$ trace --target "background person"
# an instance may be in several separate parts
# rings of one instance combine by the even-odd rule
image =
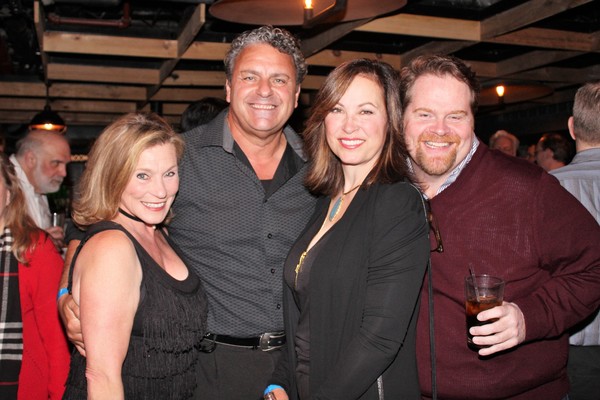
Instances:
[[[504,130],[499,130],[490,137],[489,141],[489,145],[490,149],[495,149],[500,151],[510,156],[516,157],[519,147],[519,142],[518,138],[514,135]]]
[[[523,158],[533,164],[535,164],[535,151],[536,145],[535,143],[528,146],[527,147],[527,154],[524,155]]]
[[[429,254],[428,231],[421,194],[409,181],[405,160],[407,156],[401,134],[401,112],[396,71],[386,63],[360,59],[342,64],[329,75],[316,97],[304,134],[307,152],[312,161],[306,180],[307,188],[320,195],[316,210],[306,228],[292,248],[285,264],[285,306],[287,351],[271,382],[285,389],[272,388],[278,399],[311,399],[377,399],[380,389],[391,399],[420,399],[415,354],[416,305]]]
[[[184,132],[192,129],[198,126],[206,124],[219,114],[224,109],[228,106],[228,103],[223,99],[215,97],[205,97],[192,103],[186,108],[182,114],[180,124],[181,130]]]
[[[569,386],[566,368],[568,341],[566,330],[592,313],[600,303],[600,227],[583,206],[552,177],[526,162],[494,152],[478,140],[474,132],[474,116],[478,101],[478,83],[472,70],[460,60],[447,56],[423,56],[414,59],[401,73],[401,88],[404,132],[415,178],[429,199],[443,248],[431,254],[437,378],[437,393],[440,399],[562,399],[567,395]],[[478,314],[479,321],[496,320],[484,325],[470,328],[474,343],[485,347],[476,352],[466,346],[464,280],[471,268],[477,273],[502,277],[506,283],[503,304]],[[422,293],[417,332],[417,358],[423,398],[431,398],[432,392],[429,333],[428,284],[426,280]]]
[[[75,349],[72,354],[71,367],[64,399],[120,399],[129,398],[184,399],[192,397],[196,388],[196,369],[201,338],[205,331],[207,306],[204,292],[199,279],[184,263],[162,225],[168,215],[179,186],[178,161],[183,151],[183,141],[163,119],[154,114],[130,113],[120,118],[107,127],[95,142],[80,182],[79,195],[73,206],[73,219],[79,226],[87,228],[87,234],[73,260],[71,289],[73,298],[80,308],[81,326],[85,344],[85,358]]]
[[[10,156],[10,160],[13,164],[24,194],[29,214],[38,227],[48,232],[57,246],[62,248],[64,236],[63,227],[57,226],[51,226],[51,216],[48,201],[46,194],[57,192],[67,174],[66,166],[70,161],[71,156],[69,144],[63,135],[53,132],[37,130],[27,132],[26,136],[18,141],[16,145],[16,153]]]
[[[69,364],[69,352],[66,339],[59,320],[55,300],[63,261],[47,234],[39,229],[28,214],[24,197],[19,185],[13,166],[5,155],[0,154],[0,258],[2,283],[0,287],[0,358],[0,398],[7,400],[51,399],[57,400],[62,397]]]
[[[583,85],[576,93],[573,108],[573,114],[568,121],[568,126],[571,137],[575,140],[577,152],[571,163],[564,167],[549,172],[556,177],[565,188],[579,200],[600,224],[600,80]],[[569,394],[570,400],[595,400],[600,392],[600,316],[597,309],[594,314],[571,330],[569,352],[568,371],[571,385]]]
[[[541,167],[548,172],[564,166],[570,162],[573,156],[572,153],[573,153],[571,144],[567,138],[559,134],[544,134],[539,140],[536,146],[536,150],[535,154],[536,158],[536,163]]]

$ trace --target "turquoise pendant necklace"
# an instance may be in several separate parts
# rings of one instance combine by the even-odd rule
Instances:
[[[336,218],[340,211],[341,207],[343,203],[344,196],[352,192],[358,188],[362,185],[362,183],[352,188],[348,191],[343,193],[342,194],[335,202],[330,212],[328,217],[329,221],[333,221]]]

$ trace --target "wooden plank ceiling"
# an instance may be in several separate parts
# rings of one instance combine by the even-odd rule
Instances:
[[[3,68],[0,84],[0,124],[26,124],[46,103],[46,81],[49,85],[50,106],[70,125],[105,125],[122,113],[139,109],[159,111],[173,123],[177,123],[183,110],[191,102],[205,96],[224,96],[224,76],[222,60],[232,38],[238,33],[252,27],[215,20],[209,13],[210,1],[130,1],[132,24],[128,28],[108,27],[61,23],[62,13],[90,19],[107,19],[100,12],[101,7],[45,6],[39,0],[35,0],[29,9],[23,0],[23,13],[31,13],[34,44],[37,38],[39,67],[27,71]],[[303,41],[309,64],[309,75],[303,85],[302,101],[306,106],[328,71],[343,61],[358,57],[379,58],[398,68],[416,56],[429,53],[453,54],[467,61],[478,73],[485,88],[493,86],[497,83],[542,84],[551,88],[551,94],[533,101],[506,105],[503,111],[569,101],[580,83],[593,79],[600,79],[600,32],[599,3],[589,0],[457,0],[451,1],[409,0],[408,5],[394,13],[376,19],[316,28],[310,31],[291,28]],[[171,12],[159,25],[139,21],[135,18],[158,21],[166,8]],[[5,14],[0,20],[4,22],[9,48],[12,31],[5,27],[9,17]],[[9,52],[2,57],[17,57]]]

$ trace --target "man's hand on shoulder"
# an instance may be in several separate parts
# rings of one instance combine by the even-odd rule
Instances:
[[[65,327],[68,339],[72,342],[82,356],[86,356],[83,340],[81,325],[79,317],[79,308],[70,294],[62,295],[58,300],[58,311]]]

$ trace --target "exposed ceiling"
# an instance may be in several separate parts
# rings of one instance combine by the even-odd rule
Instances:
[[[50,106],[71,126],[104,126],[122,113],[142,109],[158,111],[175,124],[189,103],[206,96],[224,96],[224,75],[222,61],[230,42],[236,34],[253,27],[215,19],[209,12],[213,0],[83,0],[3,0],[0,5],[0,123],[6,125],[26,125],[46,104],[46,81],[49,85]],[[578,86],[587,80],[600,79],[600,2],[589,0],[410,0],[399,10],[375,19],[340,23],[308,29],[287,27],[302,39],[304,52],[308,55],[309,74],[303,85],[302,102],[306,105],[329,71],[344,60],[359,57],[383,59],[398,68],[417,55],[428,53],[453,54],[468,62],[481,78],[484,89],[483,98],[491,106],[481,107],[481,115],[516,113],[533,108],[564,104],[570,102]],[[533,85],[547,87],[545,96],[528,101],[513,103],[511,84],[523,91]],[[508,85],[505,105],[500,107],[489,90],[498,83]]]

